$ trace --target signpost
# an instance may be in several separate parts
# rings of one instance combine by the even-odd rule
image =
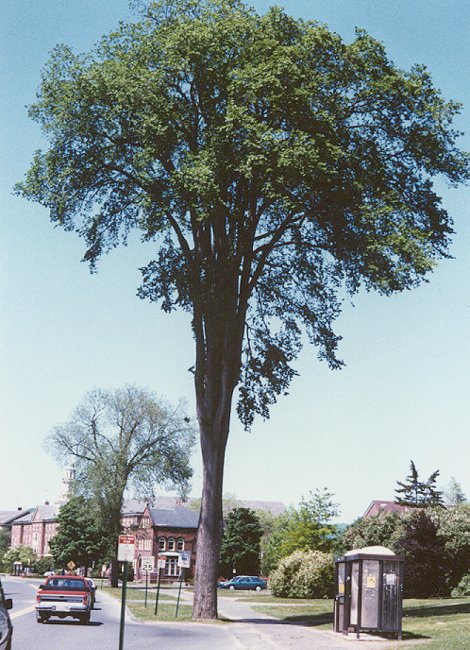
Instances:
[[[166,556],[164,555],[160,555],[157,559],[157,588],[155,604],[155,610],[154,614],[157,615],[160,587],[161,568],[162,569],[164,569],[166,564]]]
[[[148,581],[149,575],[154,568],[155,564],[155,557],[151,556],[141,558],[141,569],[145,572],[146,576],[145,591],[145,607],[147,607]]]
[[[190,568],[191,554],[192,553],[185,551],[180,552],[178,559],[178,567],[180,567],[180,577],[178,595],[176,609],[175,613],[175,617],[177,617],[179,608],[180,596],[181,592],[182,584],[184,577],[185,568]]]
[[[135,549],[135,535],[120,535],[118,541],[118,562],[124,562],[124,571],[122,589],[121,612],[119,643],[119,650],[123,650],[124,636],[125,612],[126,591],[127,585],[127,574],[128,562],[133,562]]]

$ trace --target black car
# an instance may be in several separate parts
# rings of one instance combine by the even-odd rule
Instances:
[[[3,587],[0,578],[0,650],[11,650],[12,631],[13,630],[8,611],[13,607],[12,599],[6,599],[4,593]]]
[[[267,585],[266,581],[256,576],[237,576],[228,581],[218,583],[218,588],[233,590],[252,590],[261,591],[262,589],[266,589]]]

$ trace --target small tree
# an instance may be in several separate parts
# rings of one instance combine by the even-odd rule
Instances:
[[[395,490],[396,494],[395,502],[401,505],[406,505],[412,507],[417,507],[438,506],[443,504],[443,498],[442,493],[436,487],[436,481],[439,474],[439,470],[434,471],[425,482],[419,481],[419,474],[412,459],[410,462],[410,473],[406,478],[405,482],[396,481],[400,487]]]
[[[302,499],[297,509],[292,508],[278,517],[273,526],[273,530],[263,546],[263,571],[269,574],[278,564],[280,559],[291,554],[296,550],[315,550],[330,551],[333,546],[337,531],[336,527],[331,523],[331,519],[338,514],[338,504],[333,501],[334,495],[323,488],[323,490],[316,489],[314,493],[310,491],[308,500]]]
[[[93,506],[90,517],[94,512],[98,528],[106,532],[107,546],[105,555],[111,559],[116,556],[118,534],[122,531],[121,518],[125,491],[132,488],[138,496],[151,500],[157,484],[178,488],[185,495],[192,472],[189,462],[190,454],[194,440],[194,430],[182,404],[174,407],[149,392],[134,386],[129,386],[115,391],[95,390],[88,393],[67,422],[56,427],[47,440],[48,447],[62,462],[65,454],[74,460],[77,473],[76,490],[92,500]],[[117,575],[113,570],[113,581],[116,585]]]
[[[61,507],[57,520],[58,526],[58,533],[48,542],[51,554],[57,567],[64,567],[72,560],[77,566],[84,567],[85,571],[96,562],[105,558],[109,548],[109,543],[107,531],[99,528],[96,521],[96,515],[93,510],[94,506],[92,500],[88,500],[81,496],[69,498],[69,501]]]
[[[254,511],[248,508],[239,507],[230,511],[226,517],[220,555],[220,570],[223,575],[230,576],[235,572],[239,574],[258,575],[260,568],[260,540],[263,533],[259,518]]]
[[[446,504],[453,506],[459,505],[465,503],[467,499],[465,494],[460,483],[452,476],[449,482],[447,487],[444,492],[444,496]]]
[[[30,547],[26,545],[20,545],[10,549],[4,553],[2,562],[4,570],[8,571],[12,571],[14,563],[18,561],[22,562],[23,567],[33,567],[37,558],[36,552]]]

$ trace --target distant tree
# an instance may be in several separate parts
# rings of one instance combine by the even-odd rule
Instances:
[[[9,549],[11,541],[11,531],[8,529],[0,527],[0,561],[6,551]]]
[[[260,541],[263,531],[258,517],[254,511],[248,508],[240,507],[231,510],[226,517],[220,555],[220,572],[227,577],[231,576],[235,572],[239,574],[258,575],[260,568]]]
[[[400,487],[394,491],[398,494],[395,498],[395,502],[401,505],[406,505],[412,507],[422,507],[443,505],[443,493],[436,488],[436,480],[440,473],[438,469],[430,475],[426,482],[420,481],[417,469],[412,459],[410,462],[410,473],[406,478],[405,482],[396,481]]]
[[[37,558],[36,552],[30,546],[24,545],[20,545],[10,549],[4,553],[2,563],[4,570],[8,571],[12,571],[14,562],[19,561],[23,563],[23,567],[33,567]]]
[[[65,44],[55,48],[43,73],[37,100],[29,110],[51,143],[48,152],[36,152],[25,182],[17,186],[17,192],[48,207],[53,222],[84,237],[87,249],[84,257],[94,270],[101,255],[125,241],[131,228],[140,229],[143,239],[155,243],[153,257],[144,268],[140,297],[159,303],[167,313],[178,307],[190,313],[195,347],[194,379],[203,463],[203,491],[199,533],[193,618],[217,618],[216,582],[223,526],[222,498],[224,466],[233,396],[238,386],[238,415],[247,428],[257,414],[267,418],[271,404],[288,389],[305,333],[332,369],[341,367],[333,324],[340,312],[343,292],[356,293],[362,287],[387,295],[417,286],[447,252],[453,225],[431,181],[439,175],[456,184],[468,178],[468,158],[455,146],[459,133],[451,127],[460,105],[444,100],[422,65],[403,72],[390,61],[382,44],[360,29],[349,45],[320,23],[294,19],[275,6],[262,16],[238,0],[161,0],[143,3],[143,18],[134,24],[120,24],[87,55],[76,55]]]
[[[462,503],[450,508],[441,508],[435,509],[429,512],[431,519],[437,526],[437,535],[444,543],[444,566],[446,586],[446,592],[450,591],[457,586],[462,577],[470,572],[470,504]]]
[[[401,534],[402,522],[401,516],[395,512],[380,512],[372,517],[362,518],[357,520],[347,528],[342,538],[343,552],[357,548],[361,548],[375,545],[387,547],[393,550],[397,540]]]
[[[56,534],[49,542],[50,552],[57,568],[65,568],[69,561],[73,561],[76,565],[87,569],[100,560],[104,560],[109,549],[109,543],[107,531],[98,526],[93,501],[82,496],[70,497],[68,502],[61,507],[57,518],[58,530]]]
[[[309,500],[302,499],[297,509],[291,508],[277,518],[273,525],[272,533],[263,545],[263,572],[269,573],[276,568],[281,558],[291,555],[295,550],[312,550],[331,551],[337,532],[336,526],[330,522],[338,513],[338,504],[333,501],[334,494],[328,492],[327,488],[309,493]]]
[[[361,547],[378,545],[386,547],[405,558],[405,582],[404,589],[407,597],[428,597],[441,595],[448,596],[467,570],[470,553],[470,509],[465,504],[452,509],[440,508],[414,509],[404,514],[383,512],[371,517],[359,519],[350,526],[343,537],[343,552]]]
[[[465,493],[463,491],[461,484],[452,476],[449,482],[447,487],[444,492],[445,501],[447,505],[455,506],[466,502],[467,500]]]
[[[449,595],[450,591],[446,582],[446,572],[447,566],[445,548],[445,539],[439,533],[439,526],[426,510],[416,510],[402,517],[402,529],[399,537],[395,543],[394,550],[405,558],[405,568],[404,593],[405,597],[425,598]]]
[[[283,543],[285,536],[291,525],[291,522],[295,516],[295,509],[291,507],[279,515],[275,516],[273,520],[269,522],[269,527],[263,535],[261,542],[261,570],[263,575],[270,575],[274,569],[276,569],[284,553]]]
[[[149,392],[134,386],[129,386],[115,391],[95,390],[88,393],[67,422],[56,427],[47,440],[47,446],[61,462],[66,455],[74,460],[77,474],[76,487],[77,491],[93,501],[97,526],[107,532],[107,557],[116,557],[118,535],[122,531],[121,516],[126,489],[133,489],[136,495],[152,500],[157,484],[179,488],[182,494],[186,493],[192,472],[190,465],[190,455],[194,439],[194,430],[182,404],[174,407]]]

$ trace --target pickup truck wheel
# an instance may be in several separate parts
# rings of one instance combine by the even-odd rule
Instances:
[[[80,619],[80,623],[85,625],[90,623],[90,613],[88,612],[87,614],[81,615]]]
[[[46,623],[48,620],[48,616],[44,615],[38,614],[36,618],[36,619],[38,623]]]

